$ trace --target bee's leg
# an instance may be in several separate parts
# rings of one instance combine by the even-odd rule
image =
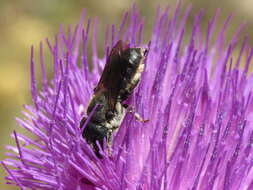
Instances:
[[[111,146],[112,148],[112,131],[110,128],[107,133],[107,139],[106,137],[107,143],[107,148],[109,157],[113,156],[112,155]]]
[[[140,122],[145,122],[143,123],[150,121],[145,119],[144,119],[140,116],[141,115],[133,111],[129,111],[129,112],[134,114],[135,119]]]
[[[141,117],[140,114],[139,114],[136,112],[135,112],[134,108],[126,104],[123,104],[123,107],[127,109],[125,110],[130,113],[134,114],[134,116],[136,120],[142,122],[146,122],[150,120],[146,120]]]

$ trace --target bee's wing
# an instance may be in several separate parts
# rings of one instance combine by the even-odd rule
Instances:
[[[120,40],[117,43],[112,49],[108,58],[105,66],[98,84],[94,90],[94,94],[100,93],[103,92],[106,94],[108,101],[110,110],[114,110],[117,99],[119,92],[122,87],[123,77],[124,79],[124,73],[126,69],[126,64],[121,55],[123,51],[129,48],[129,45]]]

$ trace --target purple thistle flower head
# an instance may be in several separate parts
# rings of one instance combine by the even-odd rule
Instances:
[[[31,90],[33,105],[25,106],[24,119],[17,119],[18,124],[32,134],[33,138],[14,132],[12,136],[16,142],[16,147],[7,146],[9,158],[1,162],[7,173],[7,183],[17,186],[21,189],[56,189],[67,190],[71,189],[118,190],[122,189],[145,190],[192,189],[190,190],[221,189],[228,190],[253,189],[253,173],[252,166],[253,156],[251,147],[253,139],[253,123],[252,119],[253,109],[252,89],[253,75],[248,69],[253,53],[253,48],[249,47],[246,37],[243,42],[238,57],[233,53],[238,43],[238,36],[242,27],[238,27],[238,31],[226,44],[224,40],[224,34],[231,17],[227,19],[217,35],[213,35],[218,12],[208,21],[208,25],[204,36],[200,31],[200,23],[203,12],[196,14],[192,27],[192,31],[188,40],[184,39],[185,24],[191,8],[185,10],[182,18],[179,18],[179,5],[170,17],[167,10],[158,9],[149,43],[142,43],[142,36],[143,22],[134,6],[131,12],[127,26],[128,13],[125,14],[118,29],[113,25],[107,28],[104,43],[104,57],[98,58],[96,48],[96,20],[92,36],[92,71],[88,67],[87,44],[91,19],[83,28],[84,15],[80,18],[80,22],[74,29],[70,27],[66,35],[61,28],[53,43],[46,40],[46,45],[52,56],[53,79],[49,81],[46,76],[43,55],[45,44],[41,42],[39,63],[42,75],[41,79],[42,87],[38,91],[34,75],[34,51],[32,46],[31,53]],[[132,114],[127,114],[117,132],[113,133],[112,153],[109,157],[106,150],[101,152],[103,159],[98,158],[90,146],[83,138],[79,122],[86,113],[86,108],[92,95],[111,49],[120,39],[129,42],[130,47],[142,46],[148,47],[149,51],[145,61],[145,69],[141,77],[141,81],[128,101],[142,117],[150,121],[145,123],[136,122]]]

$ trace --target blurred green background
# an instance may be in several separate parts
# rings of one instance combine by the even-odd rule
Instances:
[[[37,49],[40,41],[46,38],[52,39],[58,30],[61,23],[66,28],[68,24],[76,24],[79,20],[82,8],[86,8],[86,17],[98,17],[100,30],[98,30],[98,43],[102,44],[102,37],[104,33],[102,29],[106,24],[119,23],[121,17],[124,11],[128,10],[132,5],[135,2],[142,15],[145,16],[145,31],[149,31],[152,25],[153,17],[155,13],[156,6],[160,4],[163,7],[168,4],[174,7],[177,0],[140,0],[136,1],[130,0],[64,0],[0,0],[0,56],[1,60],[0,65],[0,114],[1,132],[2,136],[0,140],[0,160],[4,159],[4,145],[14,143],[9,134],[15,129],[19,131],[14,119],[16,117],[21,117],[22,104],[30,104],[31,100],[29,78],[29,61],[30,47],[33,43]],[[193,7],[192,13],[196,13],[201,8],[205,9],[205,14],[203,18],[203,25],[207,21],[217,8],[221,8],[221,15],[217,21],[222,22],[228,14],[233,13],[234,17],[228,31],[230,37],[242,21],[247,21],[247,25],[242,34],[248,34],[252,45],[253,34],[251,37],[253,26],[253,0],[185,0],[181,2],[184,6],[191,3]],[[0,189],[18,189],[10,186],[6,186],[3,178],[5,173],[0,166]],[[189,26],[192,23],[188,22]]]

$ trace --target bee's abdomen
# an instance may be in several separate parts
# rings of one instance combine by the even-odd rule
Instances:
[[[108,129],[104,126],[97,124],[95,124],[91,122],[89,122],[85,128],[83,132],[83,135],[85,139],[89,142],[93,142],[97,140],[99,141],[103,141],[103,140],[107,135]]]
[[[103,140],[107,138],[108,130],[106,127],[100,124],[94,123],[90,121],[85,128],[82,135],[91,146],[92,144],[93,150],[94,148],[95,153],[98,157],[102,157],[101,156],[99,153],[99,149],[96,143],[97,142],[99,143],[102,149],[103,149]]]

